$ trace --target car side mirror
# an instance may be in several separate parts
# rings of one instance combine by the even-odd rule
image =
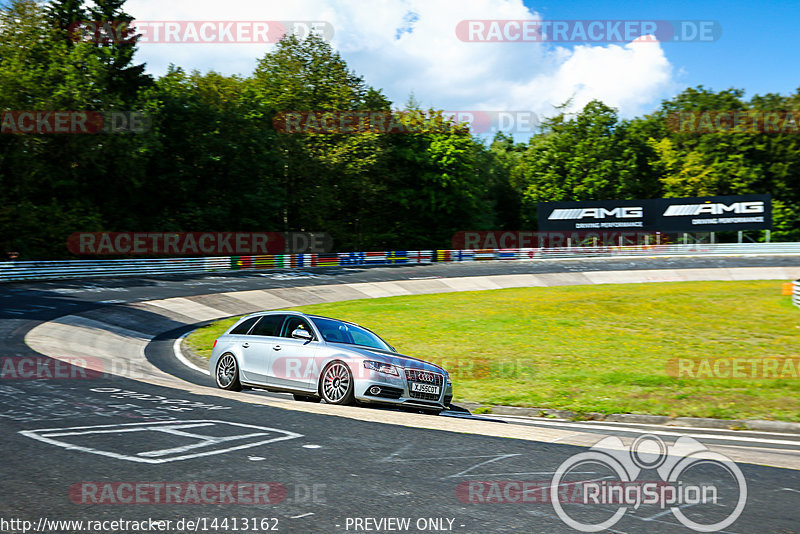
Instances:
[[[297,328],[292,332],[291,337],[295,339],[300,339],[306,341],[311,341],[312,337],[311,333],[306,330],[302,328]]]

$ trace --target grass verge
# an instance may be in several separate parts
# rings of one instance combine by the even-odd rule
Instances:
[[[745,281],[741,282],[694,282],[528,288],[369,299],[299,307],[294,309],[354,321],[376,331],[401,352],[443,365],[453,377],[457,401],[573,410],[577,412],[633,413],[737,419],[769,419],[800,421],[800,377],[780,379],[673,378],[666,372],[670,358],[787,358],[800,356],[800,310],[791,305],[790,297],[781,296],[779,281]],[[190,348],[207,357],[214,339],[235,321],[231,318],[197,330],[186,339]]]

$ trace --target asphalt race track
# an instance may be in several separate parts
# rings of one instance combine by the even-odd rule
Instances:
[[[384,424],[395,412],[349,406],[335,415],[300,411],[296,402],[258,392],[220,396],[208,377],[180,365],[170,356],[173,340],[188,329],[176,323],[175,328],[149,344],[144,355],[161,370],[187,381],[186,388],[178,389],[111,375],[87,376],[78,369],[59,369],[70,379],[0,380],[1,447],[0,532],[129,532],[131,525],[90,524],[86,521],[171,520],[167,532],[574,532],[540,496],[520,502],[508,484],[520,480],[547,486],[560,465],[604,436],[620,436],[627,446],[640,433],[651,432],[670,444],[682,433],[705,436],[700,441],[721,451],[738,451],[751,461],[737,463],[747,483],[747,500],[742,515],[722,532],[800,532],[800,471],[759,465],[759,455],[776,455],[800,466],[800,435],[702,430],[546,421],[469,421],[470,425],[503,426],[569,435],[571,440],[536,441],[422,427],[429,421],[449,418],[399,413],[412,424]],[[83,313],[112,316],[122,303],[255,289],[486,275],[630,270],[800,266],[798,256],[751,257],[679,258],[477,263],[369,268],[321,268],[301,270],[9,284],[0,286],[2,358],[37,357],[25,343],[25,334],[39,324],[65,315]],[[690,532],[668,509],[646,504],[627,511],[610,532]],[[722,519],[732,510],[738,491],[734,478],[699,470],[694,474],[712,479],[722,499],[717,507],[683,505],[681,511],[693,521],[711,523]],[[564,504],[572,518],[596,523],[613,515],[617,505]],[[595,466],[578,473],[595,481],[610,478]],[[191,494],[194,488],[212,488],[219,500]],[[83,526],[57,527],[51,521],[84,520]],[[492,502],[487,488],[500,489],[502,503]],[[501,481],[504,485],[471,485],[486,481]],[[650,472],[639,480],[659,480]]]

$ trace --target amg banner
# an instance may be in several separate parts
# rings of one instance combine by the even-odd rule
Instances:
[[[606,201],[538,202],[538,215],[539,231],[564,231],[609,229],[663,232],[704,232],[717,231],[770,229],[772,209],[770,195],[724,196]]]

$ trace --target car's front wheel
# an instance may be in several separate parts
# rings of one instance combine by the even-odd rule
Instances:
[[[232,391],[242,391],[242,386],[239,379],[239,371],[237,362],[234,356],[230,353],[226,353],[220,357],[216,365],[215,374],[215,378],[216,384],[219,388]]]
[[[344,405],[352,404],[354,400],[354,385],[351,371],[345,363],[340,361],[335,361],[328,364],[323,370],[320,381],[320,394],[326,403]]]

